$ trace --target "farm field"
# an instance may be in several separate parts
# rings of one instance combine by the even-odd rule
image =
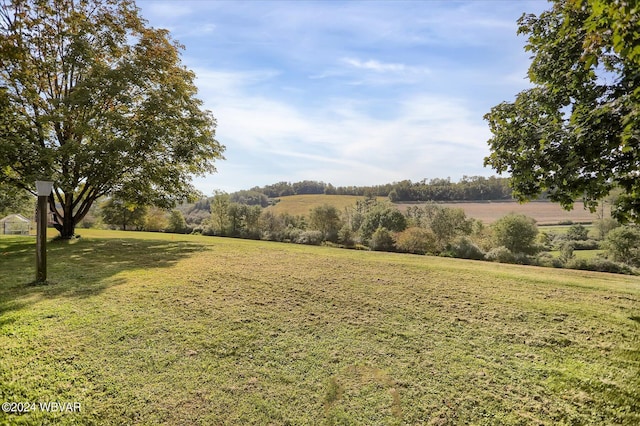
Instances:
[[[33,286],[35,241],[33,237],[0,237],[0,402],[80,402],[80,412],[51,413],[39,410],[20,415],[0,412],[0,424],[223,424],[437,424],[623,424],[640,424],[640,281],[637,277],[378,252],[365,252],[238,239],[136,232],[82,230],[83,239],[49,243],[49,286]]]
[[[562,222],[589,223],[598,219],[597,215],[584,209],[582,205],[577,203],[573,211],[565,211],[557,204],[544,201],[538,201],[522,204],[512,201],[496,201],[492,202],[472,202],[438,203],[444,206],[462,208],[468,217],[472,217],[487,223],[491,223],[512,212],[524,214],[534,218],[541,225],[557,224]],[[340,211],[349,206],[354,206],[357,200],[364,198],[359,196],[339,195],[328,195],[319,194],[315,195],[297,195],[282,197],[276,205],[269,207],[274,213],[288,213],[294,215],[307,215],[311,209],[324,203],[336,206]],[[411,206],[422,205],[418,203],[396,203],[395,205],[403,212]],[[379,200],[388,200],[388,197],[378,197]]]

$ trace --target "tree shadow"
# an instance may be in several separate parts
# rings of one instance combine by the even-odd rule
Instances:
[[[66,241],[52,241],[47,244],[47,284],[34,285],[35,271],[35,239],[25,238],[2,238],[0,242],[0,326],[12,319],[2,318],[8,311],[18,310],[27,305],[42,299],[63,297],[78,298],[90,297],[98,294],[110,287],[124,283],[126,279],[115,277],[121,272],[129,270],[164,268],[168,267],[196,252],[208,250],[211,246],[192,242],[125,238],[103,239],[82,239]]]

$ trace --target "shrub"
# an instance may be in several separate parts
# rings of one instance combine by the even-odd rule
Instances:
[[[604,240],[610,231],[617,228],[620,224],[615,220],[610,218],[607,218],[596,221],[594,224],[598,232],[600,240]]]
[[[380,227],[373,234],[369,242],[369,246],[372,250],[379,251],[394,251],[394,243],[392,235],[390,231],[386,228]]]
[[[610,231],[604,244],[605,248],[614,261],[621,262],[634,266],[640,266],[640,229],[632,226],[623,226]]]
[[[345,224],[338,232],[338,241],[346,246],[352,246],[355,242],[355,234],[351,228],[348,224]]]
[[[311,230],[307,230],[309,231],[304,231],[300,233],[295,242],[300,244],[315,245],[320,245],[323,240],[323,234],[321,231]]]
[[[390,231],[396,232],[400,232],[407,228],[407,224],[406,217],[396,208],[392,206],[381,205],[375,207],[364,216],[360,229],[361,236],[364,240],[368,240],[375,233],[377,229],[384,228]]]
[[[463,236],[457,238],[449,245],[448,250],[453,257],[465,259],[481,260],[485,259],[485,255],[483,251],[468,238]]]
[[[574,246],[572,242],[566,241],[562,246],[560,250],[560,255],[559,260],[564,264],[575,258],[574,251]]]
[[[282,241],[285,242],[298,242],[303,232],[302,230],[291,225],[288,225],[282,232]]]
[[[436,239],[433,233],[429,230],[418,227],[411,227],[398,234],[395,239],[395,245],[397,249],[402,252],[418,254],[433,253],[436,249]]]
[[[492,227],[495,245],[499,247],[504,246],[513,253],[535,254],[539,249],[535,242],[538,230],[533,219],[521,214],[510,214],[503,217],[494,223]]]
[[[591,259],[573,259],[566,264],[566,268],[601,272],[605,272],[623,274],[634,274],[634,271],[627,265],[620,263],[614,262],[610,260],[598,257]]]
[[[588,240],[588,229],[584,226],[580,224],[573,224],[568,230],[566,235],[568,240],[579,241]]]
[[[513,253],[507,247],[501,246],[495,248],[491,250],[485,255],[485,259],[496,262],[505,263],[515,263],[515,257]]]
[[[535,259],[535,263],[540,266],[548,267],[561,268],[565,265],[560,259],[554,257],[551,253],[545,252],[538,254]]]
[[[600,244],[601,243],[596,240],[588,239],[589,240],[576,241],[572,241],[573,246],[575,250],[595,250],[600,249]]]

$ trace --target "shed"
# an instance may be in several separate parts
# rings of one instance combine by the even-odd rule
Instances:
[[[0,220],[0,234],[27,235],[29,235],[31,225],[31,221],[23,216],[19,214],[11,214]]]

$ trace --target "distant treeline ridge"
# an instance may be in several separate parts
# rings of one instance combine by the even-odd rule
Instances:
[[[512,198],[512,193],[509,184],[509,178],[474,176],[465,176],[458,182],[452,182],[450,178],[424,179],[418,182],[408,180],[380,185],[368,186],[343,186],[335,187],[329,183],[308,180],[292,183],[284,181],[262,187],[257,186],[247,190],[242,190],[231,194],[232,201],[244,204],[265,206],[269,204],[268,199],[294,195],[311,194],[372,196],[389,197],[391,202],[462,201],[503,200]]]

